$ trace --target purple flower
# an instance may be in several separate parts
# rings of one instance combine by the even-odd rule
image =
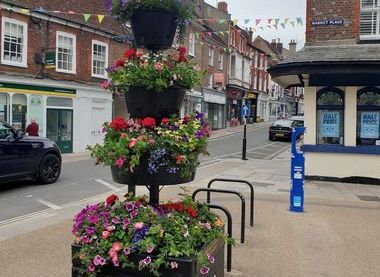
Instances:
[[[89,236],[93,235],[96,231],[96,228],[94,227],[86,227],[86,234],[90,235]]]
[[[130,255],[131,251],[131,249],[130,248],[126,248],[123,250],[123,254],[126,256]]]
[[[114,217],[112,220],[113,223],[116,224],[120,223],[120,219],[118,217]]]
[[[96,266],[98,265],[102,265],[103,260],[105,264],[105,259],[100,256],[101,255],[96,255],[93,260],[93,264]]]
[[[203,275],[208,274],[210,269],[207,267],[205,266],[200,269],[200,273]]]
[[[149,265],[151,262],[152,261],[150,256],[147,256],[143,261],[145,265]]]
[[[195,117],[197,119],[202,119],[204,116],[204,114],[199,112],[196,112]]]
[[[215,258],[210,254],[207,254],[208,261],[212,264],[215,262]]]
[[[197,139],[199,139],[203,137],[204,135],[204,134],[203,130],[199,130],[201,131],[197,131],[195,135]]]
[[[130,213],[130,217],[133,218],[137,216],[138,214],[138,210],[134,210]]]
[[[130,212],[131,211],[134,209],[134,204],[132,203],[127,203],[125,206],[126,210]]]
[[[170,264],[170,268],[173,269],[178,268],[178,263],[176,262],[171,262]]]
[[[88,219],[88,220],[91,224],[95,224],[99,221],[99,217],[96,215],[91,215]]]
[[[125,10],[127,9],[128,4],[129,0],[119,0],[119,6],[120,10],[124,11]]]
[[[183,137],[182,135],[182,141],[187,142],[188,142],[188,138],[185,134]]]
[[[109,221],[105,221],[103,224],[104,227],[106,228],[110,226],[110,225]]]
[[[104,218],[109,218],[110,214],[109,216],[109,212],[105,211],[103,211],[99,213],[100,216]]]
[[[89,264],[87,270],[90,272],[94,272],[95,271],[95,267],[94,264],[90,263],[92,264]]]
[[[104,0],[104,8],[108,11],[112,11],[113,7],[113,0]]]

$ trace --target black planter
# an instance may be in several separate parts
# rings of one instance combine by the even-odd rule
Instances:
[[[196,169],[194,168],[192,175],[187,177],[183,177],[178,173],[168,173],[166,166],[161,166],[157,173],[148,173],[148,159],[145,155],[141,159],[139,166],[135,168],[134,173],[130,173],[123,168],[120,169],[116,166],[111,166],[111,170],[112,176],[113,181],[117,183],[131,185],[144,185],[142,186],[150,185],[173,185],[187,183],[193,181],[195,177]]]
[[[133,34],[135,39],[135,43],[137,47],[144,47],[151,51],[155,51],[163,49],[167,49],[171,47],[173,43],[173,41],[177,27],[177,16],[170,12],[162,10],[146,10],[142,9],[136,11],[133,15],[131,19],[131,25]]]
[[[205,275],[201,275],[199,266],[195,258],[170,258],[168,262],[177,262],[179,268],[175,269],[167,269],[163,268],[161,272],[161,277],[215,277],[213,276],[224,277],[224,240],[218,239],[206,245],[203,249],[204,253],[209,253],[215,257],[215,263],[208,266],[210,269],[209,273]],[[137,269],[133,269],[117,267],[110,265],[105,265],[100,273],[95,276],[100,277],[154,277],[146,270],[138,271]],[[72,277],[81,277],[80,269],[84,269],[78,258],[74,258],[79,253],[80,249],[79,245],[72,244]],[[129,257],[137,266],[139,261],[147,256],[145,255],[133,254]],[[154,257],[152,257],[153,261]]]
[[[129,91],[125,93],[125,99],[127,107],[129,113],[132,118],[143,118],[148,116],[153,117],[159,120],[165,117],[169,117],[174,114],[179,115],[180,108],[184,98],[186,91],[181,88],[171,87],[161,92],[150,91],[144,88],[138,87],[131,87]]]

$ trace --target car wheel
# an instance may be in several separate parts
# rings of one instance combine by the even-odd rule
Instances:
[[[46,154],[41,161],[40,167],[39,170],[39,181],[45,184],[48,184],[56,182],[60,175],[61,171],[61,162],[59,158],[56,155],[52,154]]]

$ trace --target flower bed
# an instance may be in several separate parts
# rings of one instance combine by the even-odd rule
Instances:
[[[224,254],[223,247],[226,237],[223,230],[223,223],[215,213],[210,212],[206,204],[193,203],[189,196],[185,195],[183,201],[173,203],[171,202],[154,207],[147,205],[146,198],[128,198],[124,201],[120,201],[117,196],[111,195],[105,202],[86,207],[74,218],[73,233],[76,237],[73,249],[73,271],[76,276],[97,276],[96,273],[105,274],[113,273],[125,275],[110,275],[114,276],[174,276],[214,276],[219,271],[218,277],[223,275],[223,260]],[[215,261],[215,255],[220,258],[218,267],[214,265]]]

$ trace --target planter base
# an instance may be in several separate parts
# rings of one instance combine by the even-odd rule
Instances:
[[[215,263],[209,265],[210,270],[208,274],[202,275],[200,272],[200,268],[195,259],[189,258],[170,258],[168,262],[175,262],[179,265],[177,269],[167,269],[163,268],[161,272],[161,277],[215,277],[224,277],[224,240],[218,239],[205,246],[204,253],[209,253],[215,257]],[[146,270],[140,271],[136,269],[131,269],[118,267],[114,267],[109,265],[105,265],[100,273],[95,276],[102,277],[153,277],[153,275]],[[80,249],[79,245],[72,244],[72,277],[80,277],[82,276],[81,272],[82,266],[79,259],[75,258]],[[135,264],[138,264],[138,261],[145,258],[147,255],[133,254],[131,257]],[[153,261],[154,257],[152,257]]]

